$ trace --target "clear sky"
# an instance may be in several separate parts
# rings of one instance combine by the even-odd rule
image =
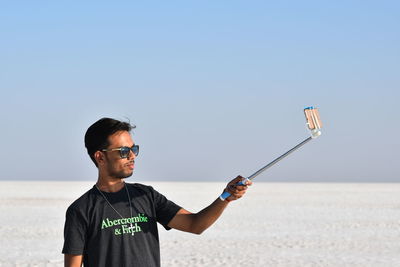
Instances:
[[[400,1],[107,1],[2,1],[0,8],[0,66],[1,180],[97,180],[97,171],[85,151],[83,137],[88,126],[102,117],[128,119],[137,126],[133,136],[141,148],[133,180],[227,181],[239,174],[249,175],[308,136],[302,111],[305,106],[318,106],[324,124],[323,135],[258,177],[256,181],[319,181],[323,182],[400,181],[399,153],[400,147],[399,103],[400,99]]]

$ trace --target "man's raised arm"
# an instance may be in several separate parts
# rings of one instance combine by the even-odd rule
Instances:
[[[178,212],[169,223],[168,226],[175,229],[196,234],[200,234],[214,223],[220,216],[230,201],[238,199],[242,197],[245,193],[247,189],[252,183],[251,181],[247,181],[245,186],[236,184],[244,179],[242,176],[238,176],[229,183],[224,191],[228,191],[231,195],[227,199],[223,201],[218,198],[210,205],[197,213],[192,213],[184,209],[180,209]]]

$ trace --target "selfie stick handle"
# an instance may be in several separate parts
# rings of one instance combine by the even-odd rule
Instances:
[[[310,141],[316,137],[311,136],[306,139],[288,151],[277,158],[260,169],[248,177],[236,184],[239,185],[245,185],[247,180],[251,180],[263,172],[267,169],[274,165],[281,160],[296,150]],[[223,201],[232,194],[226,191],[225,192],[221,194],[219,198]]]

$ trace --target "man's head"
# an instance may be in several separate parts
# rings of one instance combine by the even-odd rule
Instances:
[[[135,155],[129,150],[126,157],[122,157],[126,151],[121,151],[121,147],[133,147],[134,145],[133,141],[130,135],[130,131],[136,127],[128,123],[109,118],[102,118],[89,127],[85,135],[85,146],[90,157],[99,170],[104,170],[111,175],[113,175],[119,178],[124,178],[132,175]]]

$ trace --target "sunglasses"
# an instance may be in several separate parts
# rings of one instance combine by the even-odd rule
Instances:
[[[131,147],[127,147],[125,146],[117,148],[107,149],[102,149],[101,151],[105,152],[112,151],[119,151],[120,153],[120,157],[123,158],[128,158],[131,150],[133,152],[135,156],[138,156],[139,152],[139,145],[134,145]]]

